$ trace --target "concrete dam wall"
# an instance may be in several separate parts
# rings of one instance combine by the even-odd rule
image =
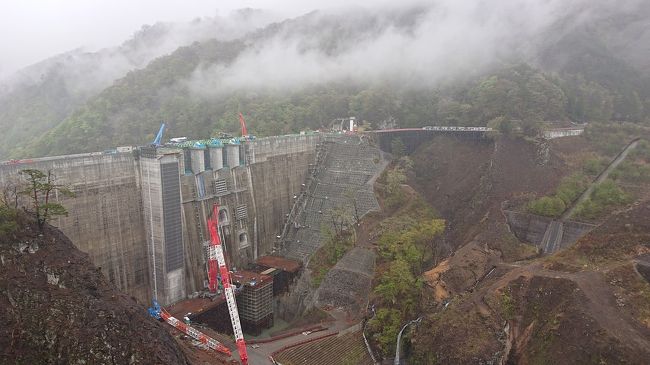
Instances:
[[[23,169],[51,170],[56,176],[59,183],[69,184],[72,191],[76,194],[76,198],[55,197],[70,211],[68,216],[54,219],[51,223],[61,229],[79,249],[89,254],[95,264],[100,267],[105,276],[120,289],[141,300],[151,296],[146,241],[143,228],[144,224],[142,210],[137,163],[132,153],[122,153],[110,154],[95,153],[28,160],[22,163],[7,163],[0,165],[0,185],[4,186],[18,178],[18,172]]]
[[[553,250],[548,250],[547,245],[549,228],[555,221],[551,218],[525,213],[507,210],[504,210],[508,225],[513,233],[520,241],[529,243],[538,247],[545,253],[551,253],[570,246],[590,231],[595,228],[595,225],[573,221],[562,221],[560,226],[555,229],[561,231],[555,239]]]
[[[5,162],[0,165],[0,185],[18,180],[20,169],[52,170],[59,183],[70,185],[76,197],[55,196],[70,211],[67,217],[56,218],[51,223],[61,229],[79,249],[89,254],[95,265],[121,290],[133,296],[143,303],[148,303],[155,294],[163,305],[175,302],[205,288],[207,279],[205,250],[209,236],[205,222],[215,202],[219,204],[220,226],[231,268],[245,267],[259,256],[273,251],[277,235],[281,234],[285,219],[306,178],[322,136],[314,134],[263,138],[252,141],[231,140],[215,146],[125,148],[112,151]]]

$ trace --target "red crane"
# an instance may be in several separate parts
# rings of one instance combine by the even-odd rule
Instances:
[[[217,203],[213,207],[212,215],[208,220],[208,226],[210,233],[211,241],[208,247],[208,264],[209,286],[210,291],[216,292],[218,284],[217,273],[221,273],[221,279],[233,329],[242,365],[247,365],[248,356],[240,322],[235,298],[234,289],[231,283],[230,273],[226,264],[218,228],[218,218],[219,212]],[[245,124],[243,124],[242,131],[245,131]],[[243,122],[243,118],[240,113],[240,117]]]
[[[153,305],[148,310],[149,314],[156,319],[161,319],[186,334],[210,348],[225,354],[231,357],[231,351],[226,347],[214,339],[208,336],[170,315],[165,309],[161,307],[154,298]]]
[[[246,124],[245,120],[242,113],[240,111],[239,115],[239,119],[241,127],[241,131],[242,137],[246,138],[249,136],[247,131]]]

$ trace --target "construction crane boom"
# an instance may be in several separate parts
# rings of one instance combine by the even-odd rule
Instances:
[[[214,350],[225,354],[231,357],[231,351],[219,342],[177,319],[171,315],[159,305],[157,301],[154,298],[152,307],[148,309],[149,314],[156,319],[162,319],[179,330],[210,348]]]
[[[162,138],[164,133],[165,127],[165,123],[162,123],[160,128],[153,142],[152,141],[152,145],[156,146],[160,146],[162,142]]]
[[[248,131],[247,133],[246,123],[242,113],[240,111],[239,115],[239,119],[241,127],[241,133],[244,138],[248,137]]]
[[[217,266],[218,271],[221,275],[221,280],[224,288],[224,292],[229,312],[233,330],[242,365],[247,365],[248,356],[247,355],[246,346],[241,326],[233,287],[231,283],[230,273],[226,264],[220,237],[218,230],[218,216],[219,212],[217,203],[213,207],[212,215],[208,220],[208,225],[210,233],[211,241],[208,247],[209,271],[209,287],[211,291],[216,292],[218,283],[217,278]]]

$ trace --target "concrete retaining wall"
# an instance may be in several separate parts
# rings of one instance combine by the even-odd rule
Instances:
[[[532,244],[538,247],[541,246],[547,229],[553,220],[551,218],[539,216],[531,214],[512,211],[504,211],[509,226],[511,230],[520,241]],[[562,225],[563,232],[561,236],[562,238],[560,243],[558,249],[564,248],[570,246],[587,233],[593,229],[596,225],[573,221],[564,221]]]
[[[316,294],[316,305],[327,308],[342,308],[351,313],[358,313],[360,316],[366,307],[367,302],[372,286],[372,280],[374,275],[375,261],[375,255],[374,251],[365,248],[355,247],[343,256],[332,269],[328,272],[323,281]]]
[[[596,227],[595,225],[584,223],[572,221],[564,221],[563,224],[563,238],[561,244],[561,249],[572,245],[579,239],[592,230]]]
[[[513,211],[504,211],[511,230],[520,241],[530,243],[539,246],[541,243],[548,226],[552,220],[551,218],[544,217]]]

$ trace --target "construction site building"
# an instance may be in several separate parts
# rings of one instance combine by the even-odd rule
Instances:
[[[253,335],[259,335],[264,328],[269,328],[273,326],[273,279],[269,276],[250,271],[240,271],[232,274],[232,280],[240,289],[240,294],[237,299],[238,308],[242,327],[244,331]]]

